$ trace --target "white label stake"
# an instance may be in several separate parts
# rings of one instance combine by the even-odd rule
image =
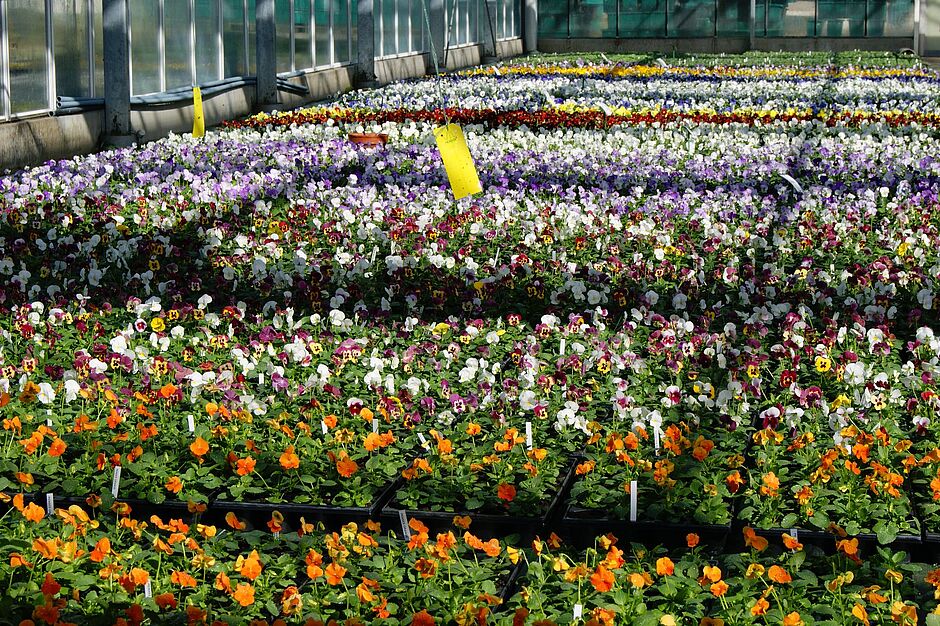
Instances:
[[[379,421],[377,418],[373,418],[372,421],[372,429],[373,433],[378,433],[379,431]]]
[[[525,429],[526,443],[527,449],[532,450],[533,446],[533,442],[532,425],[530,421],[525,422]]]
[[[583,604],[575,604],[573,608],[573,619],[578,620],[582,618],[583,612]]]
[[[51,493],[46,493],[46,511],[49,516],[54,516],[54,495]]]
[[[637,522],[637,496],[638,486],[636,480],[632,480],[630,483],[630,522]]]
[[[420,432],[418,432],[417,435],[421,444],[425,449],[429,449],[429,444],[425,436]]]
[[[658,427],[654,427],[654,442],[655,454],[658,456],[660,452],[661,443],[660,436],[660,430]]]
[[[321,426],[322,432],[324,435],[328,433],[328,427],[325,421],[321,420]]]
[[[405,539],[410,541],[411,537],[411,533],[410,528],[408,524],[407,515],[405,510],[399,510],[399,516],[401,524],[402,530],[403,535]]]
[[[560,339],[559,355],[564,356],[566,348],[566,342],[565,338]]]
[[[145,598],[152,598],[152,584],[150,579],[149,579],[145,582],[144,587],[144,594]]]
[[[191,413],[187,417],[187,424],[189,432],[194,434],[195,432],[195,426],[194,417]]]
[[[791,528],[789,533],[794,539],[798,541],[798,529],[794,528]]]
[[[117,499],[118,497],[120,483],[121,477],[121,466],[116,466],[114,469],[111,491],[114,498]]]

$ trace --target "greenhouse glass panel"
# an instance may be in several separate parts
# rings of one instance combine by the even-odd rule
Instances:
[[[913,37],[914,27],[913,21],[914,13],[914,0],[869,0],[868,27],[867,35],[875,37],[885,36],[896,37]]]
[[[248,73],[245,57],[246,52],[245,41],[244,4],[242,0],[223,0],[223,38],[224,60],[224,73],[226,77],[244,75]]]
[[[164,21],[165,89],[169,90],[190,85],[193,81],[191,46],[190,13],[189,2],[185,0],[164,0]]]
[[[196,72],[197,82],[206,82],[220,79],[219,58],[220,54],[219,45],[220,38],[219,27],[219,0],[195,0],[195,14]]]
[[[91,97],[88,18],[88,0],[53,0],[53,34],[56,74],[56,95]]]
[[[715,0],[667,0],[667,36],[680,37],[712,37],[715,33]]]
[[[620,0],[619,7],[619,13],[616,18],[619,36],[624,37],[662,37],[666,29],[666,0]]]
[[[326,66],[331,64],[331,43],[330,38],[331,0],[314,0],[314,13],[316,37],[316,66]]]
[[[386,55],[393,55],[397,53],[396,42],[395,22],[396,10],[396,0],[381,0],[381,29],[382,41],[381,54]]]
[[[157,0],[129,0],[129,6],[131,30],[132,90],[133,94],[143,94],[161,91],[160,72],[160,55],[159,32],[157,26],[159,22],[159,6]]]
[[[44,109],[49,107],[47,91],[49,75],[46,60],[45,6],[44,0],[7,0],[8,35],[11,113],[19,113]]]
[[[613,37],[616,33],[616,3],[608,0],[570,0],[569,28],[571,37],[588,38]],[[500,32],[501,37],[506,35]]]
[[[312,39],[314,30],[313,17],[311,13],[310,0],[294,0],[294,64],[296,70],[306,69],[314,67],[314,62],[312,46]]]
[[[568,38],[568,19],[569,15],[568,8],[569,0],[541,0],[538,7],[538,36],[545,38]],[[480,30],[481,39],[487,35],[484,22],[485,14],[481,11]]]
[[[410,0],[395,0],[397,15],[397,28],[396,26],[397,50],[400,54],[411,51],[411,47],[409,38],[411,27],[410,4]]]
[[[827,37],[864,37],[865,28],[866,0],[818,0],[817,35]]]
[[[720,36],[739,36],[748,35],[750,31],[750,21],[749,17],[750,9],[750,0],[717,0],[718,11],[717,14],[717,34]]]
[[[275,48],[276,70],[279,73],[290,72],[294,70],[291,57],[292,48],[291,45],[291,33],[292,27],[291,4],[290,0],[275,0],[275,27],[276,31],[275,40]]]
[[[350,10],[349,14],[350,18],[349,36],[350,54],[350,62],[355,62],[357,59],[358,52],[355,45],[358,39],[358,12],[357,0],[349,0],[350,4]]]
[[[815,5],[814,0],[767,0],[764,14],[766,35],[770,37],[805,37],[814,35],[814,27]]]
[[[334,62],[339,63],[347,63],[350,61],[349,56],[349,9],[348,0],[334,0],[333,33]]]
[[[424,51],[428,49],[427,44],[426,26],[424,16],[424,0],[411,0],[411,19],[410,24],[412,40],[412,47],[414,51]]]

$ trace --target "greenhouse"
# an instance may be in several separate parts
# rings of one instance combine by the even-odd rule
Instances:
[[[940,626],[940,239],[940,4],[923,0],[0,0],[0,625],[375,626]]]

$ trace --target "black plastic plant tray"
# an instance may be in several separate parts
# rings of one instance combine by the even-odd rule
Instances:
[[[482,538],[503,537],[510,535],[519,535],[524,539],[533,537],[544,530],[543,517],[518,517],[506,515],[467,513],[463,512],[449,512],[386,508],[383,512],[382,519],[383,527],[390,524],[387,528],[393,528],[401,532],[400,512],[404,512],[408,520],[416,519],[422,522],[433,532],[438,532],[455,529],[453,521],[456,516],[466,516],[472,520],[468,530],[473,534]]]
[[[633,541],[651,544],[661,544],[668,547],[685,547],[687,534],[697,534],[703,544],[714,545],[724,543],[728,538],[732,527],[731,523],[720,525],[715,525],[688,523],[674,523],[659,521],[632,521],[605,517],[579,518],[567,515],[554,527],[557,533],[574,545],[582,547],[592,543],[596,537],[610,533],[617,537],[620,541],[629,542]]]
[[[816,546],[827,552],[834,552],[836,548],[836,542],[842,538],[837,535],[826,531],[797,528],[770,528],[766,529],[754,528],[756,534],[766,538],[772,543],[782,545],[782,535],[786,533],[792,536],[795,530],[797,540],[802,543]],[[920,535],[910,535],[900,534],[888,545],[895,550],[903,550],[913,554],[918,553],[924,549],[924,541]],[[861,549],[867,551],[872,551],[885,545],[880,543],[874,533],[859,533],[845,538],[857,538]],[[733,538],[733,545],[744,546],[743,533],[734,533]]]

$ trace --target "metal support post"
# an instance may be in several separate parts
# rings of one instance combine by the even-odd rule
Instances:
[[[522,0],[523,51],[528,53],[537,51],[538,8],[538,0]],[[619,10],[619,0],[618,2],[618,12]]]
[[[257,0],[256,5],[256,109],[260,110],[278,103],[276,59],[275,39],[276,35],[275,8],[275,0]]]
[[[357,55],[357,63],[355,81],[357,87],[373,87],[377,85],[377,78],[375,74],[375,33],[374,0],[358,0],[357,7],[357,37],[356,41]]]
[[[129,146],[134,142],[130,120],[130,82],[127,9],[125,0],[103,0],[103,36],[105,123],[103,130],[102,143],[106,145]]]

